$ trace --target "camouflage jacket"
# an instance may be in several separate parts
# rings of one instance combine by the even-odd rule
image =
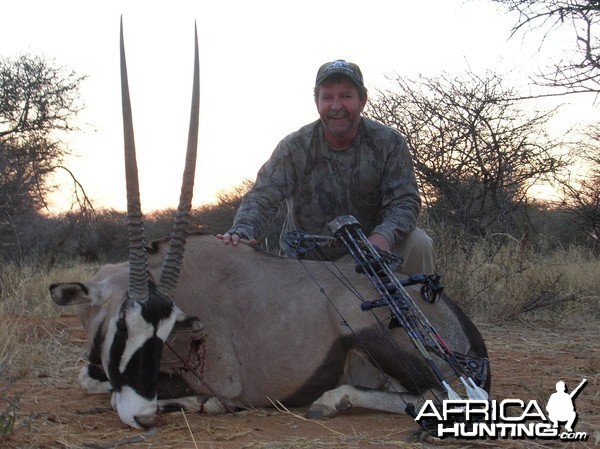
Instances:
[[[344,150],[332,150],[325,140],[322,123],[318,120],[285,137],[278,145],[269,159],[259,170],[254,186],[244,197],[229,233],[236,233],[243,238],[258,239],[262,237],[283,201],[287,203],[287,213],[282,233],[295,229],[328,236],[327,224],[336,217],[343,215],[353,215],[362,225],[367,235],[376,232],[382,234],[393,248],[398,240],[414,229],[421,206],[411,155],[405,139],[396,131],[375,121],[363,117],[352,146]]]

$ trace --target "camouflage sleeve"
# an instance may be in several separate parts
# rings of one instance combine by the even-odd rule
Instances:
[[[227,232],[231,234],[237,234],[242,238],[249,239],[260,239],[266,232],[271,221],[276,214],[281,204],[289,195],[295,183],[294,164],[289,145],[282,141],[276,148],[271,156],[259,170],[254,186],[244,197],[234,219],[232,228]]]
[[[392,248],[406,235],[415,229],[421,209],[421,203],[411,154],[405,139],[400,137],[392,146],[386,166],[382,186],[382,222],[374,228],[373,232],[381,234],[387,239]]]

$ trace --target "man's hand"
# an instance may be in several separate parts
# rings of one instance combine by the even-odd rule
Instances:
[[[217,234],[216,237],[221,240],[222,240],[225,245],[229,245],[236,246],[241,242],[245,243],[250,246],[255,246],[257,242],[255,239],[247,240],[239,238],[241,237],[237,234],[224,233],[226,234]]]
[[[390,251],[390,245],[386,238],[381,234],[377,233],[373,233],[368,239],[371,243],[372,244],[378,248],[385,251]]]

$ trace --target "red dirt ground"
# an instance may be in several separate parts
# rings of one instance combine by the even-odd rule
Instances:
[[[158,428],[150,432],[142,432],[124,427],[110,406],[110,397],[106,395],[87,396],[82,394],[77,383],[77,374],[83,362],[84,337],[76,317],[67,316],[54,319],[24,319],[23,324],[29,339],[49,339],[65,347],[64,356],[48,362],[53,369],[29,370],[29,374],[9,383],[0,377],[0,391],[7,402],[16,405],[14,429],[11,436],[0,440],[0,448],[115,448],[314,448],[491,447],[515,448],[544,447],[576,448],[597,447],[600,439],[600,330],[597,324],[578,327],[558,325],[554,323],[517,324],[509,326],[479,326],[488,344],[493,376],[493,395],[494,399],[517,398],[527,401],[534,399],[544,406],[558,380],[564,380],[571,389],[585,377],[589,382],[575,401],[579,418],[575,431],[588,433],[587,442],[569,442],[540,440],[492,440],[470,441],[450,439],[439,440],[420,433],[417,424],[408,417],[356,409],[328,420],[310,421],[302,419],[305,410],[295,409],[288,412],[271,409],[254,410],[238,414],[213,416],[177,413],[164,415]]]

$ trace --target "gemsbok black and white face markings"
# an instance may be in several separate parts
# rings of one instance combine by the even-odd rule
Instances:
[[[81,370],[79,382],[86,393],[112,393],[112,403],[123,423],[138,429],[156,425],[159,412],[173,409],[203,412],[224,412],[246,407],[268,407],[276,400],[289,407],[309,406],[307,415],[312,418],[330,417],[353,406],[404,414],[410,404],[418,409],[428,396],[441,397],[445,391],[402,328],[388,328],[389,312],[379,308],[366,313],[361,311],[361,298],[372,298],[374,291],[366,277],[355,272],[351,260],[334,264],[307,260],[303,262],[267,254],[243,244],[237,247],[226,246],[214,236],[194,234],[188,236],[197,142],[199,91],[198,47],[196,38],[190,131],[179,207],[171,236],[146,246],[143,230],[123,40],[121,28],[121,60],[128,212],[129,262],[104,266],[88,281],[50,285],[51,298],[59,305],[77,305],[88,340],[88,365]],[[454,351],[482,358],[487,357],[487,349],[479,331],[459,307],[444,295],[434,304],[420,300],[420,286],[406,288],[432,324]],[[485,389],[490,390],[490,371],[485,372]],[[453,375],[449,366],[441,366],[442,375]],[[331,274],[339,270],[347,283]]]
[[[106,342],[102,359],[107,361],[105,369],[113,389],[112,404],[114,409],[117,410],[122,421],[132,426],[152,427],[155,423],[157,408],[157,385],[163,346],[175,323],[177,316],[173,302],[157,295],[151,295],[147,301],[129,300],[124,302],[118,315],[110,318],[106,334]]]

